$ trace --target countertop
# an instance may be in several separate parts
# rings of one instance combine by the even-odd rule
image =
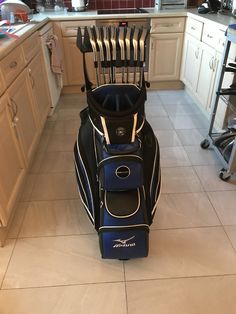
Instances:
[[[236,19],[230,16],[218,14],[198,14],[197,9],[175,10],[159,10],[155,8],[145,8],[149,13],[135,14],[128,14],[124,15],[118,14],[113,14],[105,15],[100,14],[98,15],[96,10],[92,11],[89,10],[84,12],[70,12],[62,11],[56,12],[52,11],[36,14],[32,18],[30,22],[16,34],[19,37],[16,39],[11,38],[9,39],[0,39],[0,59],[7,55],[12,49],[20,44],[24,40],[34,32],[39,29],[43,26],[49,21],[65,21],[80,20],[113,19],[118,19],[123,20],[127,19],[148,18],[174,17],[189,16],[194,17],[201,21],[205,22],[208,20],[222,26],[226,28],[230,24],[236,24]]]

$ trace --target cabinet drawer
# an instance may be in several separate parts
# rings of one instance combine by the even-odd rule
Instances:
[[[2,74],[5,80],[6,86],[9,86],[19,73],[21,72],[25,65],[25,63],[23,51],[21,47],[17,47],[4,58],[2,59],[0,63],[0,67],[2,71]]]
[[[34,34],[33,34],[28,38],[24,41],[22,45],[25,58],[25,59],[27,63],[39,52],[40,44],[38,34],[36,31]]]
[[[65,37],[76,37],[77,35],[78,26],[82,28],[86,26],[90,26],[95,25],[95,21],[91,20],[87,20],[85,21],[78,21],[62,22],[61,25],[62,36]]]
[[[159,18],[157,19],[151,19],[151,33],[180,33],[184,32],[185,20],[185,18]]]
[[[203,28],[203,23],[191,18],[187,18],[186,27],[186,32],[191,35],[198,39],[198,40],[202,40],[201,39]]]

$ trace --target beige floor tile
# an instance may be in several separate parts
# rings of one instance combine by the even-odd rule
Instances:
[[[183,90],[165,90],[161,91],[158,91],[157,93],[161,100],[163,104],[168,104],[181,105],[181,104],[185,105],[189,104],[193,104],[193,101],[191,97]]]
[[[203,186],[206,191],[215,191],[236,190],[236,176],[232,176],[227,182],[220,179],[219,176],[219,170],[223,167],[221,166],[213,165],[210,165],[206,166],[195,166],[194,168],[197,174],[200,179]]]
[[[65,235],[82,234],[95,233],[94,229],[86,214],[84,209],[80,200],[63,200],[61,201],[47,201],[33,202],[29,203],[19,236],[20,237],[29,237],[48,236]]]
[[[155,116],[160,117],[167,116],[167,112],[164,110],[163,106],[159,105],[153,105],[149,103],[147,103],[145,107],[145,112],[147,120],[148,120],[150,116],[151,117]]]
[[[6,240],[4,247],[0,247],[0,286],[1,286],[4,276],[8,266],[8,264],[10,260],[12,254],[13,248],[14,250],[15,240],[13,239],[9,239],[11,240]],[[0,312],[1,314],[1,310]]]
[[[49,200],[70,199],[77,199],[79,194],[78,193],[77,183],[76,180],[75,173],[69,172],[68,173],[64,172],[65,173],[46,173],[38,174],[35,183],[32,193],[29,200]]]
[[[201,113],[199,108],[196,105],[187,103],[182,103],[178,104],[174,103],[167,104],[169,103],[166,103],[163,105],[165,110],[168,114],[169,115],[173,116],[173,115],[177,116],[178,115],[198,114],[200,114]]]
[[[222,227],[210,227],[208,228],[203,228],[183,229],[151,231],[150,236],[150,250],[148,258],[132,260],[125,262],[125,268],[126,280],[157,279],[162,278],[186,277],[231,274],[235,274],[236,270],[236,254],[231,245],[231,244]]]
[[[115,260],[103,260],[100,256],[98,239],[97,235],[80,235],[78,236],[70,236],[31,238],[18,239],[6,274],[3,283],[2,287],[7,289],[14,288],[52,286],[88,283],[109,282],[124,281],[123,262]]]
[[[192,165],[215,165],[213,164],[221,165],[221,163],[219,159],[215,153],[213,149],[208,149],[206,150],[201,148],[199,144],[198,146],[184,146],[184,148],[190,160]]]
[[[167,117],[148,117],[147,120],[149,122],[153,129],[153,131],[164,130],[172,130],[173,128],[173,126],[169,118]]]
[[[39,173],[41,166],[44,161],[45,157],[44,158],[45,151],[36,151],[31,164],[29,169],[29,173],[31,174],[35,174]]]
[[[69,152],[73,151],[74,146],[76,139],[76,134],[52,134],[52,135],[49,140],[47,148],[47,151],[69,151]]]
[[[236,311],[236,276],[219,276],[221,277],[199,278],[189,278],[166,280],[161,280],[134,282],[127,282],[128,308],[128,314],[141,314],[145,313],[152,314],[206,314],[234,314]]]
[[[78,131],[80,126],[80,119],[78,118],[79,119],[63,120],[58,120],[55,125],[53,132],[53,134],[77,134]]]
[[[64,109],[64,106],[62,110],[61,108],[57,113],[57,120],[69,120],[74,119],[78,120],[79,118],[81,109],[80,108],[76,109]]]
[[[155,134],[158,140],[160,147],[169,147],[180,146],[182,145],[178,136],[174,130],[158,130],[160,131],[156,131]]]
[[[193,167],[169,167],[165,168],[166,167],[162,168],[162,193],[173,193],[194,192],[198,192],[203,191],[200,181],[192,168]]]
[[[82,93],[78,94],[66,94],[61,96],[58,108],[59,109],[63,108],[64,109],[81,109],[85,106],[86,102],[86,94],[81,94]]]
[[[230,239],[233,246],[236,251],[236,226],[225,226],[225,230]]]
[[[25,214],[26,211],[29,204],[28,202],[20,202],[16,207],[16,209],[12,222],[10,226],[10,229],[8,233],[8,237],[9,239],[13,238],[17,238],[19,234],[23,221]]]
[[[43,132],[40,138],[39,144],[37,146],[36,151],[39,152],[44,152],[46,149],[51,135],[51,131],[50,133],[48,132]]]
[[[217,192],[208,192],[208,197],[209,195],[210,200],[216,211],[222,224],[227,225],[236,225],[236,192],[234,191],[219,191]]]
[[[162,167],[166,167],[185,166],[190,166],[190,161],[183,147],[181,146],[177,147],[162,147],[162,149],[160,151],[160,162]]]
[[[157,92],[155,91],[148,91],[147,93],[147,97],[146,106],[149,105],[162,105],[162,103],[160,97],[159,97]]]
[[[169,117],[175,129],[200,129],[207,128],[207,127],[209,123],[206,119],[204,119],[202,115],[199,115],[195,114],[193,115],[179,115],[173,116],[175,115],[170,115]]]
[[[200,146],[201,141],[205,138],[207,133],[207,129],[178,129],[180,130],[176,130],[176,132],[182,143],[182,145],[198,145]]]
[[[152,227],[152,229],[184,228],[189,227],[214,226],[221,225],[212,206],[205,193],[184,193],[182,194],[161,194],[157,209],[156,215]]]
[[[57,152],[47,151],[49,152],[45,152],[43,161],[41,164],[40,170],[39,172],[49,173],[54,172],[73,172],[74,170],[74,160],[73,151],[69,152]]]
[[[31,196],[34,186],[35,183],[37,178],[37,174],[28,174],[25,179],[22,192],[21,191],[20,200],[22,202],[26,202],[30,200]]]
[[[78,314],[126,314],[126,304],[124,283],[107,283],[105,284],[82,285],[78,286],[70,286],[47,288],[26,289],[12,290],[0,290],[0,313],[3,314]]]

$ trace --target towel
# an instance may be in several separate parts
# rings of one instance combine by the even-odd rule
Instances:
[[[50,35],[47,39],[46,43],[51,53],[50,63],[52,72],[56,75],[57,81],[58,86],[62,87],[62,78],[63,68],[62,59],[62,55],[58,39],[56,35]]]

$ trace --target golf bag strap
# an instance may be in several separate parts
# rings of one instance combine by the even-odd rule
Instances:
[[[133,114],[126,117],[124,117],[121,122],[121,119],[112,119],[107,117],[101,116],[100,115],[101,124],[106,144],[118,144],[131,143],[135,141],[136,132],[137,124],[137,113]]]

